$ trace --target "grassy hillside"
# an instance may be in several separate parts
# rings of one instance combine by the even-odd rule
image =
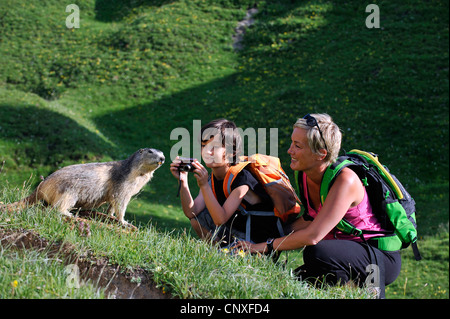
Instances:
[[[67,29],[65,6],[58,0],[38,1],[7,0],[0,3],[0,186],[8,192],[23,188],[24,181],[33,188],[39,181],[39,176],[46,176],[57,168],[74,163],[123,159],[141,147],[159,148],[169,157],[171,147],[178,141],[169,139],[173,129],[183,127],[192,132],[193,120],[208,121],[221,116],[233,120],[242,128],[278,128],[278,152],[287,171],[289,138],[294,120],[310,112],[327,112],[334,118],[344,133],[343,149],[359,148],[376,152],[405,185],[416,200],[419,231],[427,259],[417,264],[406,251],[401,277],[388,290],[388,297],[413,298],[448,298],[449,135],[448,82],[448,1],[375,1],[380,9],[381,29],[367,29],[365,4],[360,1],[257,1],[258,9],[254,24],[246,31],[243,51],[233,51],[231,38],[238,21],[244,19],[247,8],[256,1],[208,0],[201,1],[87,0],[77,2],[80,9],[80,29]],[[155,173],[154,179],[129,206],[126,218],[136,224],[149,225],[160,231],[173,231],[174,236],[183,236],[183,231],[189,224],[183,216],[176,195],[177,183],[165,165]],[[300,254],[291,259],[292,267],[302,262]],[[12,196],[0,198],[4,202],[13,200]]]

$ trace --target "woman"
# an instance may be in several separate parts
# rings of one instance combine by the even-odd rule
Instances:
[[[208,239],[212,238],[223,246],[227,246],[233,243],[236,239],[241,240],[246,239],[246,225],[247,217],[240,213],[239,208],[242,202],[248,211],[273,211],[273,203],[261,185],[250,172],[244,169],[234,178],[231,187],[231,192],[227,198],[223,190],[223,182],[226,175],[231,166],[237,163],[241,146],[241,137],[234,123],[225,119],[219,119],[206,124],[201,130],[201,154],[206,166],[212,170],[211,177],[206,168],[196,160],[191,164],[196,168],[193,172],[200,190],[198,195],[194,200],[191,194],[188,183],[187,172],[179,171],[180,159],[176,158],[171,165],[170,169],[174,177],[180,180],[180,195],[182,207],[186,217],[190,219],[191,225],[199,237],[203,239]],[[280,236],[277,226],[278,218],[273,216],[254,216],[251,220],[251,241],[256,242],[264,241],[270,237]]]
[[[382,251],[370,246],[358,237],[343,234],[334,228],[343,217],[360,229],[376,231],[383,231],[374,215],[365,189],[361,181],[356,174],[350,168],[344,168],[338,176],[330,189],[325,201],[322,206],[319,193],[323,175],[328,166],[337,158],[340,149],[342,136],[338,127],[327,114],[309,114],[295,122],[291,138],[291,143],[288,153],[291,157],[290,167],[294,170],[301,171],[302,180],[298,181],[300,189],[306,199],[306,213],[292,224],[292,233],[287,236],[257,244],[241,243],[237,245],[253,252],[269,253],[273,250],[280,251],[298,249],[306,246],[303,256],[304,264],[296,270],[297,274],[301,279],[320,280],[329,284],[345,283],[352,280],[361,286],[374,279],[380,298],[384,298],[384,287],[395,280],[400,271],[401,263],[400,253]]]

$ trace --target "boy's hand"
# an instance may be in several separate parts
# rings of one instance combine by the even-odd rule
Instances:
[[[199,187],[205,186],[208,185],[208,180],[209,174],[205,167],[199,162],[196,160],[192,163],[195,168],[196,168],[194,171],[194,176],[197,180],[197,183]]]
[[[180,157],[178,155],[170,165],[170,170],[172,174],[175,178],[180,180],[182,181],[186,181],[187,179],[187,172],[181,171],[178,169],[179,165],[181,162],[182,161],[178,158]]]

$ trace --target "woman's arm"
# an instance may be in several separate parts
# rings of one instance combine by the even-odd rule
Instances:
[[[321,210],[312,222],[304,228],[299,227],[296,231],[286,236],[274,240],[273,246],[275,250],[289,250],[298,249],[310,245],[315,245],[327,235],[338,223],[342,219],[349,208],[357,205],[362,201],[364,194],[364,189],[358,177],[354,172],[347,168],[343,170],[337,178],[330,191]],[[245,242],[242,246],[253,252],[264,252],[266,248],[266,243],[261,243],[252,245]]]
[[[309,221],[305,220],[303,216],[301,216],[295,220],[290,226],[290,230],[291,232],[295,232],[306,228],[311,224],[311,221]]]

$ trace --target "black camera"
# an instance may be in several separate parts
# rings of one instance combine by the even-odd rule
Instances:
[[[192,164],[195,160],[196,159],[190,158],[178,158],[182,161],[181,162],[178,166],[178,170],[181,172],[192,172],[196,169]]]

